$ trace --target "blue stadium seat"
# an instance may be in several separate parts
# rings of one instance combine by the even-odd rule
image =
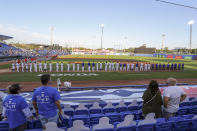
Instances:
[[[120,127],[115,130],[116,131],[136,131],[136,126],[129,126],[125,127]]]
[[[90,114],[90,125],[92,126],[99,123],[99,119],[105,116],[104,114]]]
[[[33,120],[32,122],[28,122],[27,126],[29,130],[30,129],[42,129],[42,124],[40,120]]]
[[[176,121],[174,125],[175,125],[173,128],[174,131],[187,131],[191,128],[192,124],[192,120],[190,119],[191,120],[187,119],[189,120],[184,120]]]
[[[144,124],[146,125],[141,125],[137,127],[137,131],[152,131],[156,130],[156,124]]]
[[[140,108],[137,106],[130,106],[127,108],[129,109],[127,110],[132,112],[138,110]]]
[[[88,109],[94,105],[92,104],[85,104],[85,107],[89,108]]]
[[[191,124],[190,131],[197,131],[197,119],[193,119]]]
[[[70,127],[71,123],[70,125],[70,121],[69,118],[66,117],[61,115],[58,120],[58,125],[57,123],[58,127]]]
[[[106,103],[99,103],[99,106],[103,108],[104,107],[108,104]]]
[[[89,114],[88,110],[76,110],[75,113],[77,115],[88,115]]]
[[[118,113],[127,111],[127,107],[117,107],[116,110]]]
[[[93,131],[114,131],[114,129],[112,128],[107,128],[105,129],[97,129]]]
[[[74,115],[72,119],[72,121],[78,120],[82,120],[83,121],[85,125],[89,125],[89,119],[88,115]]]
[[[74,109],[74,111],[77,107],[78,109],[78,105],[71,105],[70,107]]]
[[[109,118],[110,121],[109,122],[110,124],[114,124],[116,122],[121,122],[122,121],[121,116],[119,113],[106,113],[105,116]]]
[[[41,129],[30,129],[28,130],[24,130],[27,131],[44,131]]]
[[[195,114],[196,116],[197,112],[197,104],[196,106],[192,106],[189,111],[190,114]]]
[[[110,113],[115,112],[115,109],[113,108],[105,108],[104,110],[103,108],[103,113]]]
[[[182,102],[181,104],[180,102],[180,107],[189,106],[192,104],[189,102]]]
[[[64,110],[64,114],[69,116],[73,116],[74,115],[74,111],[72,110]]]
[[[98,114],[102,113],[102,109],[90,109],[89,112],[91,114]]]
[[[113,106],[115,106],[119,105],[119,103],[112,103]]]
[[[9,126],[8,121],[0,121],[0,131],[8,131],[9,130]]]
[[[131,104],[131,102],[125,102],[126,107],[127,106]]]
[[[160,122],[156,124],[156,131],[172,131],[174,124],[174,122],[169,122],[165,121],[167,122]]]
[[[189,106],[183,106],[185,107],[180,107],[177,113],[179,115],[184,115],[188,114],[189,110],[191,107]]]

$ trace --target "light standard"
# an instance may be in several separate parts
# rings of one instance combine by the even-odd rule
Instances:
[[[101,24],[102,31],[101,38],[101,48],[102,50],[103,38],[103,32],[104,24]]]
[[[165,34],[162,34],[162,54],[164,51],[164,44]]]
[[[53,45],[53,41],[52,37],[54,28],[51,26],[49,27],[50,33],[50,37],[51,45]]]
[[[192,42],[192,25],[194,24],[194,20],[189,21],[188,23],[190,26],[190,49],[189,50],[191,51],[189,51],[191,54]]]

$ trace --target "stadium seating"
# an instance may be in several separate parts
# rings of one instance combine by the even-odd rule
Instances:
[[[197,105],[194,105],[196,101],[195,102],[194,98],[183,102],[181,107],[176,115],[176,117],[172,117],[168,119],[162,118],[154,119],[154,114],[147,115],[145,119],[143,118],[142,113],[140,106],[141,106],[142,102],[135,101],[131,102],[124,102],[122,99],[119,104],[110,102],[106,103],[100,103],[96,102],[92,104],[88,104],[70,105],[66,104],[62,105],[64,111],[64,115],[61,116],[57,123],[58,127],[67,130],[76,129],[75,121],[78,121],[80,126],[85,128],[85,130],[107,131],[142,131],[146,130],[147,131],[151,130],[160,131],[188,130],[195,131],[197,130],[197,116],[196,112]],[[32,122],[28,122],[28,131],[41,131],[42,126],[40,120],[35,120]],[[0,121],[0,131],[8,131],[8,123],[5,121]],[[124,109],[128,108],[133,106],[139,107],[130,111]],[[110,107],[114,111],[107,111]],[[31,107],[29,108],[33,111],[35,110]]]

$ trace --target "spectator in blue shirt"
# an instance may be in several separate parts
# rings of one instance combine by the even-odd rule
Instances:
[[[33,120],[33,116],[29,108],[27,103],[23,97],[19,95],[19,91],[21,88],[19,84],[14,84],[9,87],[8,86],[9,94],[4,100],[3,105],[4,109],[3,116],[7,117],[8,119],[9,127],[9,131],[23,131],[27,129],[27,118],[31,120]]]
[[[46,130],[45,124],[48,122],[57,122],[58,115],[57,114],[57,107],[59,111],[59,115],[63,114],[62,113],[62,111],[60,103],[60,95],[56,88],[55,88],[48,86],[51,84],[50,80],[51,78],[49,74],[45,74],[41,76],[41,81],[42,85],[39,89],[38,87],[34,92],[32,100],[32,103],[35,109],[36,113],[36,114],[41,121],[44,130],[45,128]]]

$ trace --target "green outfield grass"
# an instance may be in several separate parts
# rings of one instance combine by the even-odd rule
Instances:
[[[123,56],[107,56],[87,55],[70,55],[68,56],[64,56],[58,57],[61,59],[59,59],[47,61],[47,63],[52,62],[53,64],[53,71],[55,71],[55,63],[58,62],[62,62],[66,64],[67,63],[78,62],[80,63],[84,61],[86,63],[85,66],[86,70],[87,68],[87,64],[89,61],[92,62],[103,62],[115,60],[119,61],[119,59],[127,61],[137,61],[155,63],[160,63],[164,64],[171,63],[185,63],[185,69],[184,71],[174,72],[126,72],[93,72],[99,75],[95,76],[76,76],[77,72],[70,72],[70,74],[76,74],[73,76],[59,76],[60,77],[62,81],[76,81],[97,80],[135,80],[150,79],[163,78],[165,79],[169,77],[182,78],[197,78],[197,61],[191,60],[179,60],[162,58],[146,57]],[[39,77],[36,75],[42,74],[44,73],[37,73],[33,72],[33,73],[28,72],[20,73],[22,72],[18,73],[0,74],[0,82],[7,82],[11,81],[18,82],[26,82],[39,81]],[[0,65],[0,69],[10,68],[12,66],[7,64],[5,65]],[[55,76],[51,79],[55,81],[58,77],[58,76]],[[54,72],[51,74],[63,74],[60,72],[58,73]],[[68,69],[64,65],[64,70]],[[67,75],[67,72],[62,73]],[[72,70],[72,64],[71,66],[70,70]],[[104,65],[103,63],[103,67],[104,69]]]

